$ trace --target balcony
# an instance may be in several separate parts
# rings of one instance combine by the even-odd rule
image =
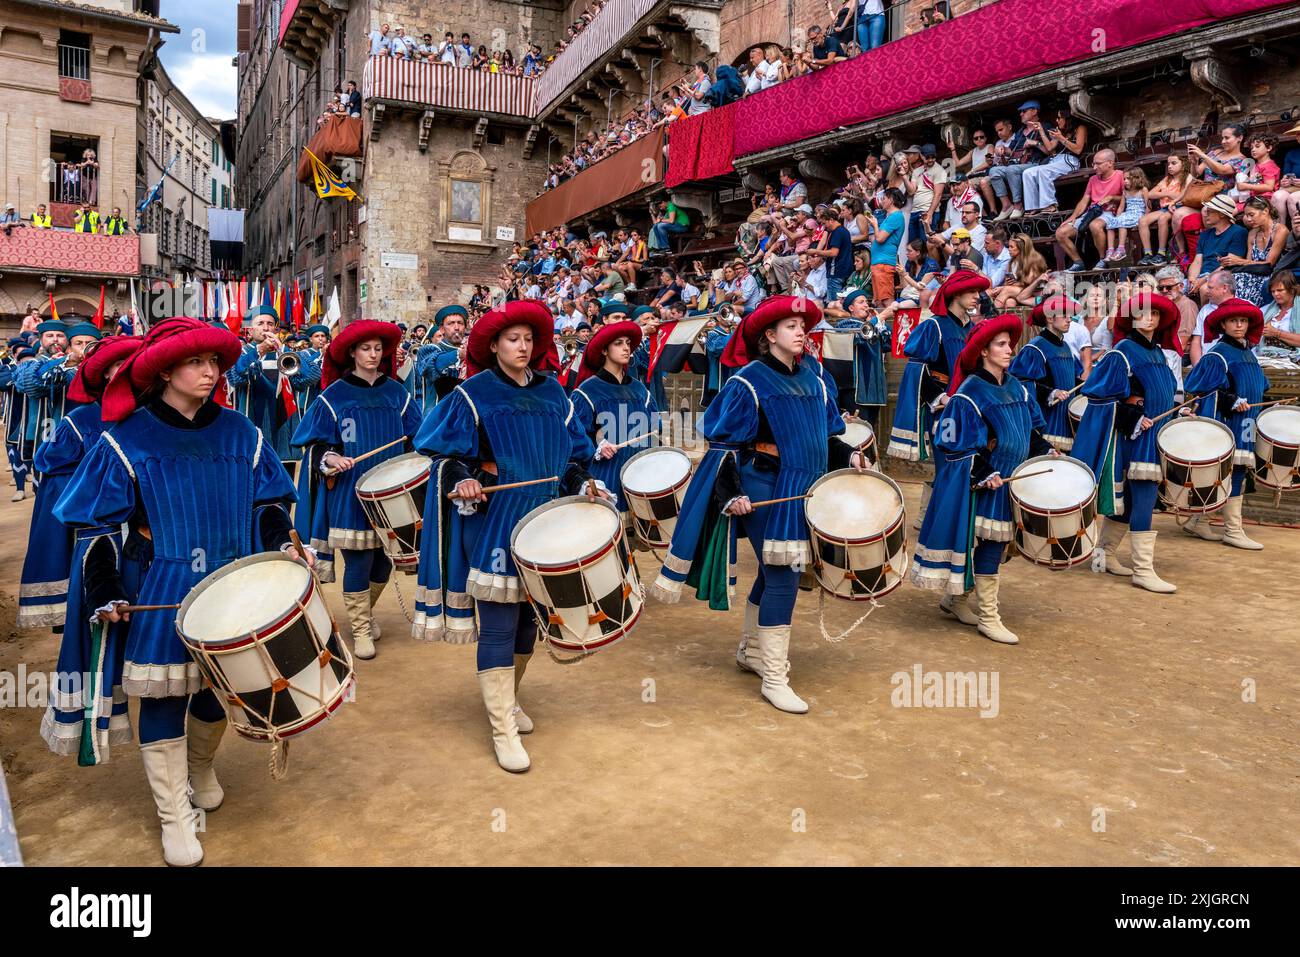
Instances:
[[[63,43],[59,43],[57,48],[59,71],[59,97],[63,101],[90,104],[92,100],[92,88],[90,78],[90,50],[86,47]]]
[[[694,60],[709,59],[720,51],[720,0],[610,0],[595,19],[555,60],[537,82],[536,114],[541,122],[554,118],[570,129],[575,118],[598,118],[603,122],[611,95],[626,97],[628,102],[642,102],[656,84],[655,77],[656,63],[668,62],[666,69],[685,70]]]
[[[349,0],[286,0],[281,15],[280,24],[279,45],[285,56],[296,65],[310,72],[319,60],[339,18],[346,14],[349,8]]]
[[[367,60],[363,76],[362,96],[371,106],[371,137],[379,138],[387,108],[423,110],[419,133],[419,148],[426,150],[436,110],[479,117],[481,131],[485,129],[489,119],[516,123],[531,123],[535,112],[535,98],[537,82],[534,78],[458,68],[446,64],[387,57],[373,57]]]
[[[23,226],[12,229],[7,236],[0,230],[0,271],[7,272],[86,276],[100,278],[125,278],[140,275],[140,241],[137,235],[109,236]]]

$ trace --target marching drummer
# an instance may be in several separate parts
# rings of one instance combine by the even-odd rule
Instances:
[[[909,461],[923,461],[929,457],[927,446],[932,444],[932,422],[948,400],[947,389],[956,364],[970,331],[970,324],[979,309],[980,294],[991,286],[989,280],[980,274],[966,270],[957,270],[943,282],[931,300],[932,315],[912,329],[903,349],[908,359],[900,381],[896,411],[887,454]],[[922,487],[922,499],[914,527],[919,528],[933,491],[932,482]]]
[[[1082,364],[1064,338],[1075,315],[1081,313],[1082,305],[1062,295],[1055,295],[1036,305],[1031,314],[1031,324],[1043,327],[1043,331],[1029,342],[1016,354],[1009,371],[1030,388],[1046,423],[1044,438],[1059,451],[1066,452],[1071,449],[1074,439],[1068,412],[1070,395],[1082,375]]]
[[[330,344],[322,357],[321,393],[307,410],[291,442],[304,448],[304,461],[308,463],[299,478],[300,507],[312,517],[312,544],[324,554],[341,550],[344,565],[343,598],[351,627],[356,657],[367,660],[376,656],[375,641],[380,635],[372,610],[392,575],[392,565],[356,494],[357,481],[365,471],[408,450],[400,439],[414,437],[421,419],[414,399],[393,376],[403,357],[400,329],[392,323],[360,319],[349,324]],[[331,560],[322,560],[322,580],[330,581],[334,572]],[[355,470],[354,458],[381,448]]]
[[[559,495],[575,494],[585,488],[589,495],[611,498],[586,471],[595,451],[561,385],[544,371],[557,368],[551,312],[539,301],[517,300],[488,311],[472,327],[466,349],[467,378],[433,409],[415,437],[415,449],[434,458],[422,533],[414,638],[459,643],[478,641],[477,671],[498,765],[510,772],[527,771],[531,761],[518,735],[532,731],[535,724],[518,705],[517,691],[533,651],[538,629],[510,550],[511,534],[521,517]],[[512,485],[488,496],[484,489]],[[452,493],[458,505],[448,508],[447,494]]]
[[[200,673],[174,629],[174,614],[166,610],[123,612],[133,588],[118,564],[111,536],[114,527],[128,522],[131,536],[143,535],[153,542],[153,556],[138,590],[141,604],[169,606],[180,602],[201,579],[229,562],[260,550],[290,547],[288,505],[295,501],[292,483],[270,444],[247,418],[210,400],[221,375],[240,357],[240,341],[229,332],[191,318],[173,318],[155,324],[109,382],[102,399],[103,421],[115,424],[86,455],[55,510],[66,525],[103,532],[87,545],[84,581],[86,606],[103,622],[130,621],[120,682],[126,694],[140,697],[139,734],[143,762],[161,820],[164,860],[172,866],[193,866],[204,856],[194,829],[194,806],[211,812],[220,806],[225,796],[213,770],[213,760],[226,725],[225,712],[212,691],[201,686]]]
[[[1158,593],[1175,593],[1176,586],[1159,578],[1154,569],[1155,532],[1152,521],[1162,471],[1153,424],[1175,408],[1178,384],[1163,350],[1178,348],[1177,330],[1180,317],[1177,307],[1165,296],[1143,292],[1122,304],[1114,326],[1115,345],[1093,366],[1081,392],[1089,399],[1076,433],[1072,455],[1088,464],[1098,481],[1098,512],[1105,516],[1101,536],[1105,572],[1130,577],[1134,586]],[[1132,569],[1119,561],[1118,547],[1127,529],[1130,535]],[[1191,414],[1186,406],[1179,414]]]
[[[147,566],[151,544],[138,534],[123,547],[121,528],[117,526],[77,529],[69,561],[61,572],[67,579],[67,614],[58,616],[64,627],[56,671],[60,685],[49,703],[41,725],[41,735],[53,753],[78,756],[78,763],[85,766],[108,762],[112,745],[128,742],[131,737],[126,695],[121,686],[124,646],[128,623],[98,624],[98,635],[92,628],[84,578],[87,552],[101,535],[111,540],[112,564],[120,575],[123,562],[135,566],[122,577],[138,587],[141,562]],[[68,390],[69,399],[84,404],[71,411],[58,425],[53,438],[37,452],[37,463],[44,476],[38,494],[51,494],[56,505],[79,464],[110,424],[103,421],[99,398],[115,372],[143,343],[139,337],[113,336],[98,342],[87,351]],[[52,543],[48,535],[39,545],[48,551]],[[94,676],[88,688],[82,684],[85,675]],[[127,598],[134,597],[134,587],[128,587]]]
[[[1223,508],[1225,527],[1222,533],[1213,530],[1203,516],[1194,516],[1184,527],[1185,531],[1207,540],[1218,541],[1242,549],[1259,550],[1264,547],[1244,533],[1242,510],[1247,470],[1255,465],[1255,432],[1257,411],[1269,384],[1252,350],[1262,339],[1264,321],[1261,309],[1246,300],[1234,298],[1221,303],[1207,318],[1205,324],[1205,341],[1213,342],[1187,376],[1187,392],[1204,397],[1199,405],[1202,414],[1220,421],[1232,430],[1236,438],[1230,496]]]
[[[646,386],[627,375],[629,363],[642,338],[641,327],[635,322],[624,320],[606,324],[593,336],[583,353],[578,373],[578,385],[571,395],[579,426],[597,448],[590,473],[609,489],[626,520],[628,506],[622,495],[620,476],[622,468],[631,457],[651,444],[658,431],[658,414]]]
[[[803,297],[773,296],[744,318],[722,361],[739,371],[729,378],[703,417],[701,431],[711,444],[691,482],[678,517],[667,559],[650,592],[667,603],[677,602],[687,577],[699,574],[698,596],[716,610],[728,610],[734,583],[733,556],[737,529],[749,538],[760,566],[746,605],[742,635],[736,656],[738,667],[762,677],[761,695],[779,710],[804,714],[809,707],[790,687],[787,674],[791,624],[801,570],[811,565],[811,554],[803,495],[828,468],[867,467],[862,454],[829,439],[846,428],[837,406],[835,388],[816,360],[804,352],[806,337],[822,318],[820,307]],[[755,507],[771,499],[786,499]]]
[[[921,527],[910,575],[917,586],[945,591],[940,608],[995,642],[1017,644],[1018,638],[1000,619],[999,570],[1006,548],[1014,538],[1008,480],[1026,458],[1058,453],[1043,437],[1044,420],[1040,407],[1020,380],[1008,373],[1023,325],[1019,315],[1007,314],[976,323],[959,357],[949,389],[950,396],[935,430],[936,470],[934,497]]]

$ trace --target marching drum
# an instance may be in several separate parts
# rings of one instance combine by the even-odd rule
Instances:
[[[887,595],[900,585],[907,566],[906,551],[906,518],[902,493],[895,482],[880,472],[843,469],[825,474],[811,486],[806,503],[806,514],[812,545],[813,571],[820,585],[834,597],[854,601],[870,601]]]
[[[1014,472],[1008,485],[1014,526],[1014,541],[1021,554],[1032,563],[1055,569],[1067,568],[1089,561],[1098,542],[1096,497],[1097,485],[1094,474],[1085,463],[1068,456],[1038,456],[1024,461]],[[1015,480],[1017,476],[1043,470],[1050,467],[1051,473]]]
[[[1222,508],[1230,493],[1235,444],[1234,434],[1226,425],[1207,417],[1188,416],[1175,419],[1162,426],[1156,437],[1163,475],[1159,488],[1160,497],[1168,505],[1179,512],[1206,513]]]
[[[690,458],[679,448],[661,446],[640,451],[625,463],[620,474],[622,490],[632,517],[635,533],[650,548],[668,548],[688,485],[691,473]]]
[[[1263,411],[1256,419],[1255,453],[1257,462],[1253,472],[1258,485],[1281,491],[1292,491],[1300,489],[1300,410],[1294,406],[1275,406]]]
[[[845,432],[833,438],[850,446],[853,450],[862,452],[864,457],[873,463],[878,461],[875,448],[875,435],[870,425],[863,421],[845,419]]]
[[[1081,395],[1076,395],[1070,401],[1067,408],[1067,413],[1073,429],[1076,434],[1078,428],[1088,404],[1088,400],[1087,396]]]
[[[396,568],[408,574],[414,574],[418,567],[423,511],[431,461],[429,457],[413,452],[397,456],[367,470],[356,484],[356,494],[385,551]]]
[[[602,500],[593,501],[583,496],[570,496],[549,502],[524,515],[511,534],[511,551],[544,634],[555,647],[574,652],[590,652],[609,647],[628,635],[639,620],[643,605],[643,592],[635,566],[629,560],[621,517],[614,505]]]
[[[188,595],[177,612],[176,627],[182,640],[225,707],[232,727],[241,735],[255,740],[274,741],[297,735],[330,716],[346,699],[355,679],[352,658],[340,638],[313,574],[304,566],[277,553],[262,553],[234,561],[203,579]]]

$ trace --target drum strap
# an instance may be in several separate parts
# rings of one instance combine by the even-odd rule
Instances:
[[[755,442],[753,446],[755,451],[779,458],[779,451],[777,445],[773,442]]]

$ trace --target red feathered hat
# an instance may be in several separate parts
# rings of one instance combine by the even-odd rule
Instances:
[[[1013,347],[1020,341],[1024,328],[1024,323],[1019,315],[1009,313],[982,320],[974,325],[958,358],[948,390],[949,395],[955,394],[963,379],[979,367],[983,351],[995,337],[1004,332],[1011,333],[1011,343]]]
[[[470,331],[466,351],[466,378],[495,365],[491,345],[503,330],[516,325],[529,325],[533,331],[533,349],[529,365],[537,371],[559,371],[559,363],[554,344],[554,316],[540,300],[512,300],[487,312],[475,322]]]
[[[215,353],[223,374],[235,364],[242,350],[241,341],[226,329],[214,327],[199,319],[177,316],[155,324],[144,336],[138,349],[128,357],[104,390],[101,401],[103,419],[114,422],[124,420],[136,409],[139,397],[148,389],[158,383],[161,374],[187,358],[204,353]]]
[[[577,376],[578,384],[595,374],[603,367],[605,352],[616,339],[627,336],[631,341],[631,347],[635,351],[640,344],[643,337],[643,332],[639,324],[628,320],[603,325],[590,339],[583,353]]]
[[[933,315],[939,316],[949,313],[949,300],[959,294],[970,291],[983,291],[991,288],[991,283],[984,275],[968,270],[957,270],[945,280],[935,292],[930,303],[930,310]]]
[[[355,360],[350,354],[351,349],[363,342],[374,339],[380,339],[384,347],[379,370],[391,378],[396,376],[396,352],[402,337],[401,331],[395,323],[371,320],[354,320],[331,342],[323,355],[321,374],[321,386],[322,390],[354,368]]]
[[[1208,343],[1222,335],[1222,323],[1227,319],[1241,317],[1250,320],[1246,336],[1247,343],[1253,346],[1259,343],[1263,335],[1264,320],[1262,312],[1256,305],[1239,298],[1230,298],[1222,303],[1207,317],[1204,327],[1204,341]]]
[[[1046,326],[1047,316],[1056,316],[1067,315],[1071,317],[1080,314],[1083,310],[1082,304],[1063,295],[1059,294],[1045,299],[1033,308],[1030,319],[1031,323],[1036,326]]]
[[[758,344],[763,331],[786,318],[797,317],[802,319],[805,333],[810,332],[823,318],[821,307],[814,301],[802,296],[777,295],[769,297],[743,319],[736,331],[732,334],[721,357],[722,364],[731,367],[742,367],[759,355]]]
[[[1152,309],[1159,313],[1159,322],[1151,340],[1162,347],[1182,354],[1182,346],[1177,334],[1180,317],[1179,309],[1169,298],[1155,293],[1141,292],[1122,303],[1115,320],[1113,339],[1117,343],[1132,334],[1132,320],[1135,313]]]
[[[73,401],[85,403],[99,401],[108,383],[107,374],[110,367],[137,352],[143,346],[143,337],[133,336],[112,336],[95,342],[79,366],[77,372],[66,393]]]

